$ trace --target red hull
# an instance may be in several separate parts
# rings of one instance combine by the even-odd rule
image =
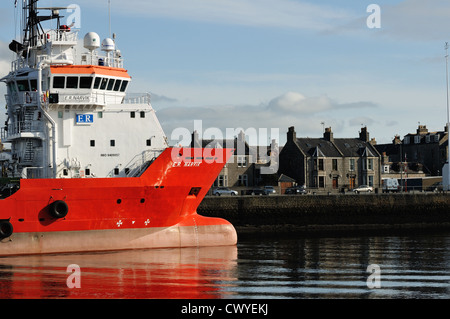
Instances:
[[[192,149],[170,148],[164,151],[147,169],[140,177],[130,178],[43,179],[22,179],[19,190],[11,196],[0,201],[0,220],[8,220],[13,227],[13,234],[7,238],[2,239],[0,245],[0,255],[78,251],[107,250],[161,247],[232,245],[236,243],[236,233],[231,224],[223,219],[207,218],[197,215],[196,210],[233,151],[229,149]],[[51,215],[51,204],[56,201],[63,201],[67,204],[68,212],[64,218],[56,218]]]

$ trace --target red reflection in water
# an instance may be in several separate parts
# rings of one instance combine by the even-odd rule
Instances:
[[[45,298],[79,298],[88,299],[97,298],[108,299],[112,298],[185,299],[193,299],[220,298],[227,294],[222,287],[236,280],[235,272],[237,256],[237,250],[236,246],[225,247],[188,248],[143,250],[100,253],[10,257],[0,258],[0,298],[26,298],[30,299]],[[67,271],[67,267],[73,264],[79,265],[81,271],[80,276],[81,288],[68,288],[66,281],[72,273]]]

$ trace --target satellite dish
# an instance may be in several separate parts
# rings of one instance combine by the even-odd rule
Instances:
[[[115,45],[114,41],[110,38],[107,38],[103,40],[102,45],[102,51],[109,52],[114,51],[115,49]]]
[[[84,47],[89,50],[92,51],[98,49],[100,46],[100,38],[98,34],[94,32],[90,32],[86,34],[84,38]]]

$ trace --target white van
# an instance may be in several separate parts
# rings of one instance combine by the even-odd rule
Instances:
[[[382,179],[382,189],[383,193],[395,192],[399,192],[400,190],[400,186],[397,179],[393,178],[385,178],[387,179]]]

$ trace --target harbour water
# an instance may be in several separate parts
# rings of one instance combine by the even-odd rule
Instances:
[[[107,299],[239,299],[329,299],[333,298],[358,299],[450,299],[450,232],[445,232],[407,235],[307,236],[299,234],[286,236],[271,236],[266,238],[247,236],[241,239],[236,247],[192,248],[168,249],[35,256],[7,257],[0,258],[0,299],[64,299],[68,298]]]

